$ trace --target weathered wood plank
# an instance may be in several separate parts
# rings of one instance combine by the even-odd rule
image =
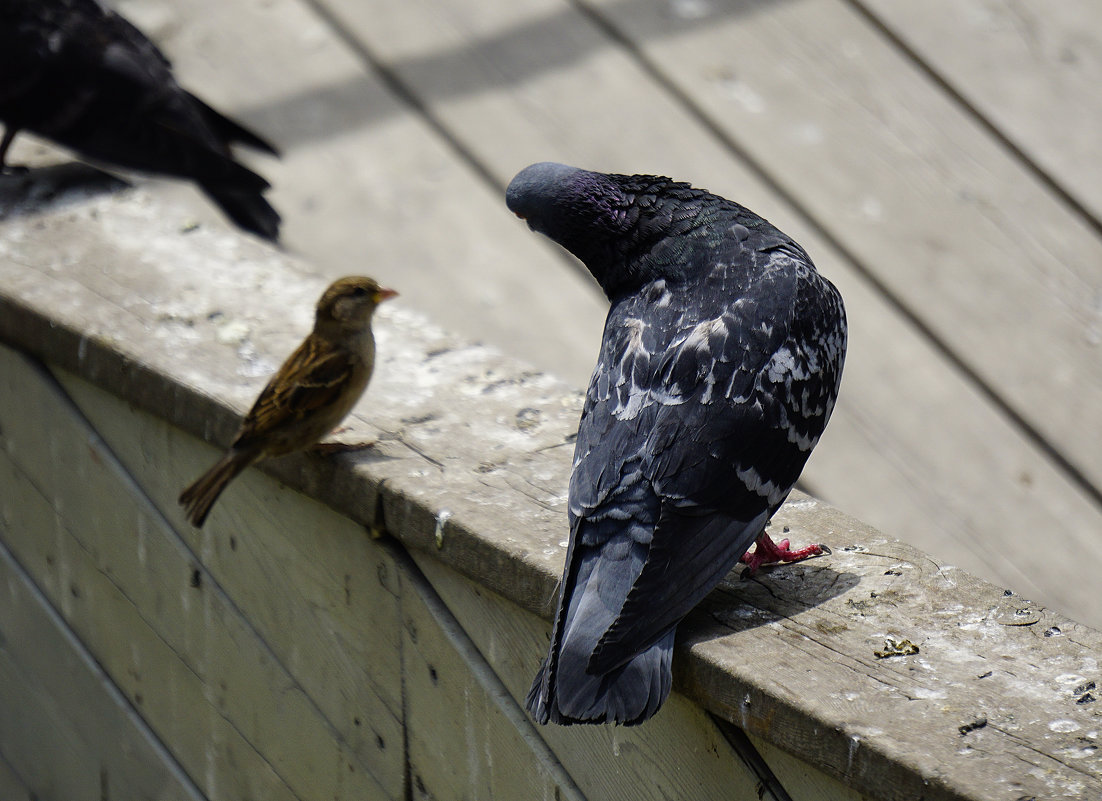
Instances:
[[[845,553],[766,576],[769,597],[787,605],[768,615],[746,614],[719,595],[687,624],[676,662],[678,688],[688,696],[867,794],[878,796],[885,776],[902,792],[929,784],[926,799],[988,797],[992,773],[1014,777],[1023,761],[1046,771],[1046,781],[1072,787],[1099,757],[1085,752],[1093,730],[1062,708],[1064,687],[1047,685],[1044,669],[1089,678],[1097,668],[1098,636],[1047,612],[1033,623],[1060,627],[1066,636],[1012,641],[996,630],[999,593],[944,567],[933,573],[850,559]],[[258,388],[257,365],[298,338],[300,298],[315,295],[321,281],[303,276],[294,263],[246,245],[226,250],[224,236],[203,228],[183,241],[165,234],[168,216],[148,194],[139,191],[82,202],[6,225],[1,334],[193,432],[224,441],[233,432],[234,416]],[[380,497],[386,530],[524,608],[548,614],[565,538],[562,491],[569,466],[567,438],[577,413],[577,395],[484,349],[459,346],[396,304],[379,318],[382,352],[393,356],[401,371],[384,361],[363,409],[372,425],[352,419],[352,434],[390,433],[372,453],[329,460],[288,459],[265,468],[368,525],[377,523]],[[992,718],[1007,732],[1010,719],[1029,721],[1019,740],[1000,734],[983,742],[983,771],[960,749],[958,727],[971,681],[923,652],[907,663],[902,679],[865,652],[882,648],[885,636],[903,636],[937,653],[958,658],[943,642],[959,629],[963,636],[987,636],[998,654]],[[855,541],[880,553],[882,539],[847,519],[802,501],[786,511],[798,540]],[[522,674],[506,683],[512,693],[522,692],[546,643],[546,625],[532,619],[526,646],[516,652]],[[826,608],[812,636],[799,629],[769,626],[784,614],[799,624],[819,606]],[[64,242],[63,252],[44,259],[26,244]],[[910,720],[918,714],[927,726],[884,729],[884,719]],[[213,270],[219,280],[193,287],[195,265]],[[1042,689],[1018,692],[1009,673],[1021,672]],[[248,337],[218,341],[224,322],[249,332]],[[595,748],[608,752],[627,742],[615,731]],[[642,743],[635,755],[641,765],[655,761],[652,746]],[[436,526],[441,509],[452,509],[437,547]],[[209,311],[228,308],[235,313],[227,320],[211,321]],[[817,694],[792,694],[799,681],[821,689]],[[675,697],[662,716],[682,705],[699,714],[685,698]],[[170,576],[160,583],[176,591],[185,582]],[[492,640],[479,648],[497,666]],[[889,620],[875,613],[879,603],[899,617]],[[960,686],[942,688],[936,681],[956,676]],[[895,580],[907,586],[899,597],[888,592]],[[1070,735],[1088,737],[1076,754]],[[143,227],[142,238],[115,232]],[[1034,720],[1039,708],[1060,718]],[[798,522],[804,512],[814,520],[814,529]],[[273,484],[269,496],[293,496]],[[853,637],[831,647],[831,635]],[[255,295],[246,310],[236,298]],[[953,592],[936,584],[956,580]],[[189,581],[193,568],[175,570]]]
[[[128,479],[105,444],[76,415],[54,385],[5,349],[4,430],[5,515],[11,521],[6,540],[97,659],[208,795],[280,799],[399,798],[401,792],[387,792],[371,773],[385,760],[372,758],[375,741],[356,751],[324,716],[201,564],[201,555],[183,544]]]
[[[633,799],[753,797],[757,792],[757,778],[749,772],[701,710],[675,693],[652,723],[638,727],[540,727],[539,732],[588,798],[613,798],[624,794],[624,776],[647,776],[646,782],[630,787]],[[472,583],[427,556],[413,554],[417,563],[519,704],[523,701],[540,660],[545,653],[549,630],[545,622]],[[817,798],[832,801],[849,801],[860,796],[822,775]],[[818,773],[812,768],[807,768],[808,775]]]
[[[567,3],[551,0],[452,3],[444,15],[433,2],[410,0],[397,11],[386,4],[325,0],[348,30],[407,84],[502,183],[527,162],[552,158],[611,170],[668,172],[738,199],[777,222],[809,248],[823,272],[840,285],[850,310],[851,340],[842,396],[832,424],[804,473],[807,485],[820,495],[885,529],[986,577],[1023,591],[1089,622],[1102,622],[1090,601],[1089,582],[1067,582],[1066,550],[1081,554],[1084,575],[1102,568],[1102,542],[1092,533],[1102,529],[1102,510],[1000,411],[861,276],[857,268],[626,54]],[[1038,530],[1060,543],[1050,551],[1032,552]],[[632,4],[654,29],[657,10],[648,4]],[[534,236],[526,252],[538,257],[543,244]],[[621,125],[645,113],[647,125]],[[727,50],[714,44],[696,59]],[[593,358],[587,350],[576,357],[587,365]]]
[[[224,495],[204,529],[197,531],[186,524],[176,498],[181,488],[217,459],[219,453],[149,414],[125,407],[117,398],[63,372],[59,376],[64,387],[159,510],[177,529],[239,614],[243,615],[294,681],[355,756],[348,769],[364,769],[376,778],[392,798],[401,797],[404,778],[400,755],[403,738],[398,581],[391,558],[370,540],[365,530],[309,498],[282,488],[274,480],[253,471],[237,479]]]
[[[853,547],[836,547],[833,556],[726,586],[691,615],[698,628],[683,642],[700,660],[681,660],[683,687],[696,687],[726,710],[723,716],[810,762],[835,765],[843,782],[860,775],[886,799],[981,797],[1012,800],[1022,797],[1088,797],[1102,793],[1102,756],[1097,749],[1097,701],[1083,698],[1097,680],[1101,635],[898,543],[810,499],[787,504],[779,515],[798,542],[809,536],[808,524],[833,529],[837,545],[852,537]],[[820,727],[813,731],[791,727],[791,709],[815,708]],[[765,698],[751,687],[760,676],[768,676],[776,695]],[[824,661],[828,673],[807,684],[807,667]],[[776,633],[767,646],[760,636],[762,628]],[[709,675],[713,669],[724,678],[711,685]],[[929,615],[916,615],[916,601]]]
[[[2,752],[0,752],[0,796],[15,801],[35,801],[31,790],[27,787],[21,777],[17,775],[13,767],[7,760]]]
[[[400,559],[402,582],[403,642],[402,646],[410,783],[417,797],[437,799],[545,799],[549,801],[585,801],[572,779],[537,734],[532,723],[508,692],[413,562],[407,557]]]
[[[137,190],[34,219],[33,227],[8,229],[9,259],[0,262],[3,292],[27,302],[8,305],[0,319],[0,334],[195,434],[227,444],[241,419],[229,409],[245,410],[268,375],[309,327],[309,303],[324,287],[318,278],[304,275],[299,266],[247,241],[233,245],[220,233],[201,229],[189,235],[187,251],[169,234],[171,211],[156,211],[148,194]],[[526,608],[541,609],[558,568],[549,567],[560,556],[553,531],[565,525],[565,473],[570,461],[570,440],[581,405],[580,394],[485,347],[461,344],[395,301],[380,309],[375,328],[380,350],[375,375],[361,408],[347,422],[349,437],[380,440],[372,450],[330,459],[290,457],[265,464],[263,469],[369,527],[377,524],[381,512],[386,528],[412,547],[433,550],[462,573],[504,591]],[[82,252],[78,263],[92,267],[86,275],[66,261],[37,262],[23,247],[31,231],[37,242],[62,241]],[[149,239],[120,237],[100,226],[120,226],[130,214]],[[196,281],[195,265],[220,264],[218,282]],[[439,548],[435,536],[437,512],[452,511]],[[514,510],[508,522],[499,515],[503,506]],[[547,565],[546,574],[530,570],[533,565]],[[99,264],[112,264],[109,275],[98,269]],[[167,488],[156,497],[173,497]]]
[[[1102,220],[1102,161],[1098,154],[1096,131],[1102,122],[1102,101],[1096,89],[1102,81],[1102,22],[1097,5],[1089,0],[1070,0],[1044,7],[1008,0],[984,0],[967,4],[938,0],[918,7],[881,0],[865,0],[862,5],[883,25],[1029,159],[1079,202],[1097,221]],[[1097,319],[1088,335],[1102,338],[1102,323]]]
[[[527,232],[515,225],[498,196],[443,138],[389,91],[316,14],[299,0],[155,0],[126,6],[170,54],[179,75],[220,107],[237,111],[284,150],[282,161],[264,160],[260,166],[275,188],[269,196],[285,216],[284,239],[291,251],[307,256],[319,272],[331,277],[363,271],[400,290],[403,302],[426,313],[439,325],[536,361],[579,386],[587,379],[591,364],[578,365],[569,355],[594,352],[605,310],[588,280],[548,252],[530,257],[530,270],[517,270],[516,254],[523,251]],[[183,187],[172,187],[172,194],[188,201],[189,216],[223,227],[210,205]],[[517,304],[523,304],[524,326],[515,325]],[[546,331],[555,331],[556,346],[547,345]]]
[[[67,626],[0,539],[0,583],[5,598],[0,606],[0,792],[5,799],[32,801],[102,801],[113,798],[158,801],[204,801],[205,797],[194,785]]]
[[[1084,475],[1097,494],[1102,489],[1102,427],[1086,425],[1102,406],[1102,365],[1096,337],[1084,336],[1100,322],[1097,305],[1102,239],[1010,154],[843,0],[812,0],[772,4],[768,13],[752,13],[748,5],[710,11],[706,26],[698,20],[679,25],[664,12],[665,4],[590,0],[584,4],[597,10],[788,194],[967,367]]]

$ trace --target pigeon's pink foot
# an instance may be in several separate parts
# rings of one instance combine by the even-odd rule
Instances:
[[[740,560],[748,566],[748,573],[753,573],[763,565],[794,562],[822,554],[830,554],[830,549],[824,544],[812,544],[796,550],[791,550],[789,538],[785,538],[778,543],[774,543],[765,531],[757,538],[754,550],[743,555]]]

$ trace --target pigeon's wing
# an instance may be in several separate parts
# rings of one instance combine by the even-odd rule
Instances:
[[[588,663],[587,672],[600,675],[614,670],[662,638],[690,612],[734,566],[736,562],[763,529],[769,517],[768,509],[764,509],[751,521],[741,521],[724,514],[715,512],[686,515],[666,505],[654,533],[654,538],[641,571],[633,583],[615,620],[600,639]]]
[[[589,663],[589,671],[599,674],[611,670],[662,637],[709,592],[747,550],[789,492],[826,423],[837,392],[845,341],[844,326],[839,333],[835,291],[792,251],[783,248],[767,254],[776,269],[760,271],[763,277],[718,314],[686,315],[699,321],[677,335],[655,377],[662,393],[657,397],[655,419],[646,448],[646,476],[663,503],[645,564],[633,584],[615,622],[603,636]]]
[[[641,455],[654,412],[637,403],[631,416],[624,416],[624,404],[630,402],[633,382],[646,382],[655,341],[630,319],[626,320],[613,308],[605,327],[600,357],[589,384],[579,427],[569,491],[570,537],[549,655],[533,684],[526,703],[539,722],[604,719],[604,715],[577,706],[605,698],[609,687],[597,688],[584,674],[586,659],[613,622],[643,565],[661,503],[643,474]]]

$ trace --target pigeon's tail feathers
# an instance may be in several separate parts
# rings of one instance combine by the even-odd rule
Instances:
[[[606,675],[592,675],[580,670],[563,670],[563,663],[553,673],[548,670],[554,655],[544,662],[537,674],[526,700],[527,708],[537,722],[565,725],[577,723],[615,723],[623,725],[635,725],[643,722],[654,715],[668,696],[672,685],[672,659],[675,631],[671,629],[667,635],[620,667]],[[586,660],[582,658],[570,658],[564,665],[584,668]]]
[[[213,505],[230,482],[255,460],[255,457],[237,450],[231,449],[214,465],[181,493],[178,502],[184,507],[189,521],[197,528],[202,527]]]
[[[226,144],[240,144],[278,157],[279,153],[276,148],[260,136],[234,120],[222,114],[188,91],[188,96],[202,115],[206,123],[214,132],[219,139]]]
[[[528,708],[537,721],[563,724],[608,722],[629,725],[643,722],[655,713],[669,693],[672,681],[671,665],[674,636],[673,627],[606,672],[592,671],[589,658],[604,634],[613,625],[633,583],[643,570],[649,549],[645,542],[652,524],[647,513],[626,522],[621,519],[578,519],[568,552],[558,616],[553,633],[549,656],[535,681],[528,697]]]
[[[200,184],[201,188],[210,199],[221,208],[228,218],[241,228],[273,242],[278,241],[281,218],[279,214],[258,191],[207,184]]]
[[[592,650],[588,662],[588,670],[597,674],[609,672],[639,650],[649,645],[679,623],[737,563],[765,527],[771,511],[766,508],[747,522],[713,511],[687,515],[667,506],[660,517],[645,564],[636,577],[615,619]]]

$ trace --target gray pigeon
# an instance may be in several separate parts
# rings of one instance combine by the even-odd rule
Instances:
[[[18,131],[25,129],[65,146],[92,161],[193,180],[238,226],[271,240],[278,239],[280,216],[262,196],[269,182],[236,161],[229,144],[240,143],[275,154],[275,149],[261,138],[212,108],[177,84],[166,57],[135,26],[95,0],[0,0],[0,118],[6,129],[0,144],[0,169],[4,168],[6,153]]]
[[[764,527],[791,490],[830,417],[839,389],[847,338],[843,302],[835,286],[818,274],[802,246],[741,205],[661,176],[601,174],[548,162],[526,167],[507,189],[507,207],[584,262],[612,303],[582,412],[569,487],[570,538],[550,647],[526,701],[537,722],[638,724],[654,715],[670,692],[672,651],[677,624],[743,558],[753,569],[766,562],[791,561],[822,552],[821,545],[794,551],[767,538]]]

